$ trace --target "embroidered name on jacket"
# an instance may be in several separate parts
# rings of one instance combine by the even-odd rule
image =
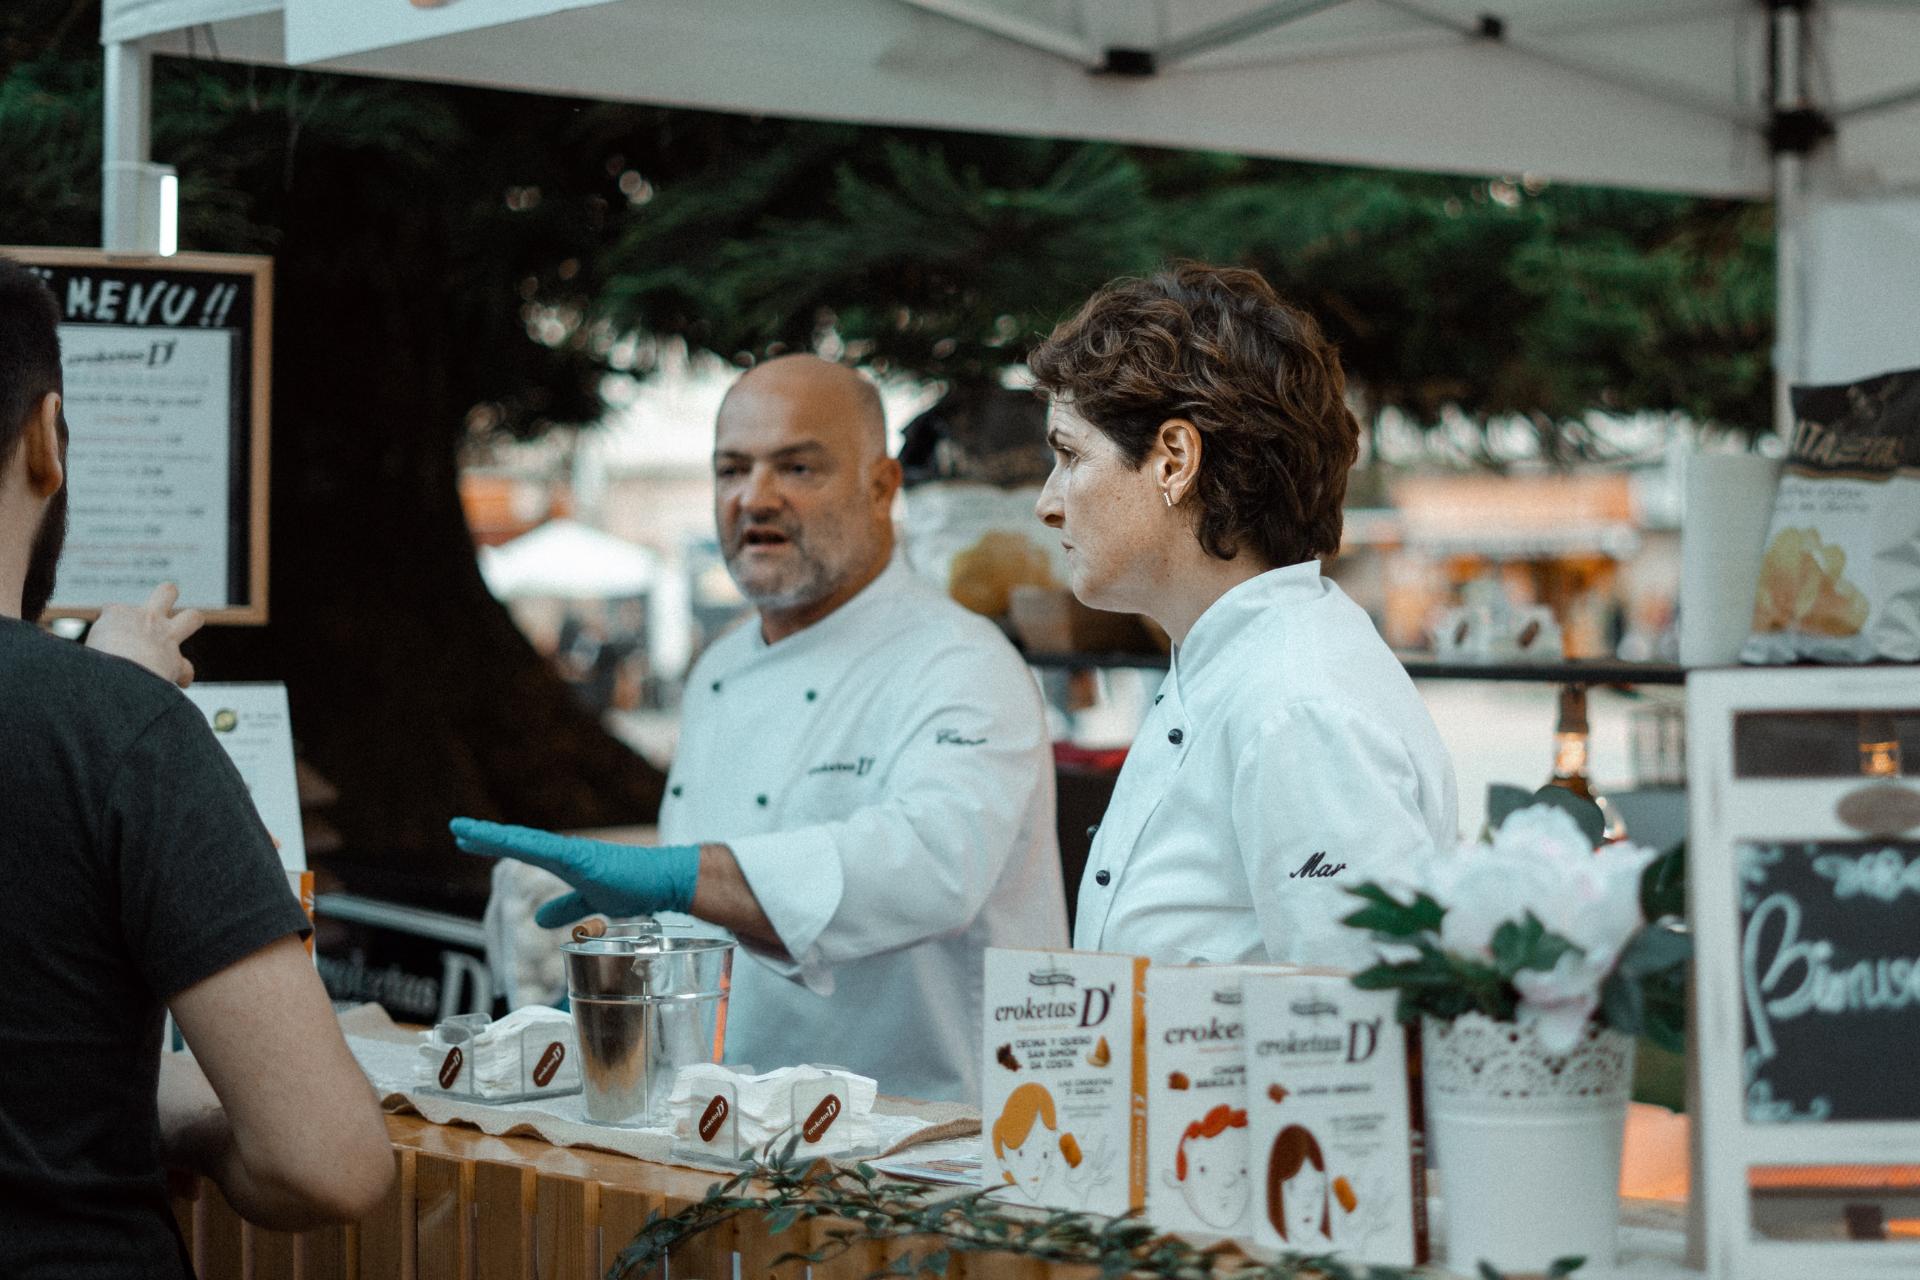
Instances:
[[[971,738],[963,736],[960,732],[950,729],[938,729],[936,733],[935,741],[937,745],[975,746],[986,744],[986,737]]]
[[[1326,864],[1324,851],[1315,851],[1300,869],[1290,874],[1289,878],[1327,878],[1335,876],[1346,868],[1346,863]]]
[[[864,778],[870,773],[874,762],[874,758],[863,756],[854,761],[825,763],[810,768],[807,772],[807,776],[842,773]]]

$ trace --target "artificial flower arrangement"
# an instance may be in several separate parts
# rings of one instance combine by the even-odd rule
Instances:
[[[1598,823],[1573,810],[1587,802],[1558,789],[1542,789],[1529,805],[1507,815],[1487,840],[1462,844],[1351,890],[1367,903],[1344,922],[1371,933],[1382,959],[1353,978],[1359,988],[1399,990],[1398,1017],[1408,1023],[1424,1015],[1446,1023],[1476,1011],[1496,1021],[1535,1025],[1542,1046],[1554,1053],[1572,1050],[1591,1021],[1679,1052],[1685,1032],[1684,982],[1690,941],[1682,923],[1684,845],[1663,854],[1622,841],[1595,848]]]

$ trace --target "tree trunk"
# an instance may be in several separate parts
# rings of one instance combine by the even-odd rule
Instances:
[[[302,758],[338,787],[339,800],[326,816],[343,836],[342,852],[320,863],[358,887],[444,907],[473,908],[483,899],[489,864],[455,852],[446,821],[458,814],[558,828],[653,822],[663,776],[598,726],[484,588],[458,498],[455,453],[467,412],[481,395],[465,382],[458,335],[475,324],[449,303],[459,249],[446,199],[394,189],[393,175],[348,153],[312,162],[290,156],[281,237],[275,251],[270,626],[211,629],[188,647],[204,679],[284,679]],[[498,286],[511,299],[514,280]]]

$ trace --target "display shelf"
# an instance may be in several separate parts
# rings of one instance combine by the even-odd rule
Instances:
[[[1547,663],[1486,663],[1444,662],[1425,652],[1396,652],[1396,656],[1415,679],[1469,680],[1558,684],[1613,685],[1683,684],[1687,669],[1677,664],[1640,662],[1612,659],[1586,659]],[[1084,669],[1103,668],[1166,669],[1169,656],[1156,652],[1060,653],[1036,652],[1024,655],[1029,664],[1039,667]]]

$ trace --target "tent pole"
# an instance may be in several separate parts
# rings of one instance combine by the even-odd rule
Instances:
[[[139,42],[116,41],[105,45],[102,153],[102,247],[111,252],[153,252],[155,247],[144,242],[142,207],[143,178],[149,157],[150,87],[151,53]]]
[[[1806,293],[1803,287],[1806,204],[1805,195],[1807,138],[1790,139],[1781,123],[1808,112],[1805,37],[1810,34],[1806,6],[1811,0],[1772,0],[1770,42],[1770,105],[1775,123],[1770,139],[1773,153],[1772,182],[1776,268],[1773,423],[1775,432],[1790,443],[1793,427],[1790,390],[1793,383],[1804,379]]]
[[[1774,379],[1774,431],[1790,442],[1793,426],[1790,385],[1805,378],[1804,361],[1805,293],[1802,287],[1806,206],[1804,187],[1804,159],[1797,154],[1776,155],[1773,165],[1773,189],[1776,280],[1775,302],[1776,334],[1773,355]]]

